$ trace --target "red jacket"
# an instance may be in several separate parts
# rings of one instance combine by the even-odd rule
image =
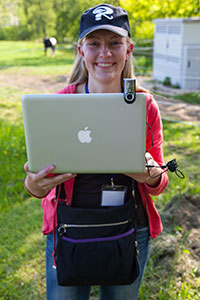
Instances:
[[[162,173],[160,181],[157,187],[151,187],[144,183],[137,183],[145,209],[146,209],[149,220],[149,225],[150,235],[154,238],[161,233],[162,229],[162,225],[161,220],[153,201],[150,195],[158,195],[164,191],[168,184],[168,178],[167,173]],[[157,163],[160,165],[164,164],[162,146],[163,140],[162,129],[162,125],[160,113],[158,106],[152,95],[147,93],[146,96],[147,120],[148,124],[152,127],[153,133],[153,141],[154,145],[153,148],[149,151]],[[43,216],[43,228],[42,230],[43,234],[47,234],[53,231],[53,227],[54,209],[56,204],[55,200],[56,196],[56,187],[49,192],[49,194],[42,200]],[[64,183],[65,190],[67,197],[67,205],[70,205],[72,197],[74,183],[74,179],[70,179]],[[71,94],[75,93],[76,85],[70,85],[59,91],[59,94]],[[151,130],[147,125],[146,130],[146,150],[152,147],[151,140]]]

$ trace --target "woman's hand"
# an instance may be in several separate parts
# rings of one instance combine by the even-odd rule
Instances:
[[[145,154],[146,164],[155,166],[148,169],[146,166],[144,173],[132,173],[124,174],[134,179],[138,182],[142,183],[146,183],[151,186],[156,186],[158,185],[160,180],[160,176],[159,175],[161,174],[162,170],[159,166],[158,164],[153,158],[150,153],[146,152],[148,153]],[[152,177],[157,177],[155,178],[150,178]]]
[[[28,162],[26,162],[25,166],[24,164],[24,169],[27,175],[25,181],[25,186],[29,192],[30,191],[34,196],[41,198],[47,195],[49,191],[58,185],[76,176],[76,174],[67,173],[61,174],[55,174],[55,176],[49,177],[46,176],[53,171],[56,167],[55,165],[50,165],[44,168],[38,172],[36,173],[32,173],[29,171]]]

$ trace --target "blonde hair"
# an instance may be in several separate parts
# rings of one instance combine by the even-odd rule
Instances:
[[[84,60],[83,62],[82,57],[79,52],[78,50],[76,56],[75,61],[73,67],[68,83],[71,84],[80,84],[88,81],[88,72],[85,65]],[[133,63],[133,58],[131,54],[125,63],[125,66],[122,72],[122,79],[121,77],[122,83],[122,87],[123,85],[123,79],[126,78],[136,78],[134,74]],[[147,90],[140,86],[136,80],[136,91],[139,92],[147,92]],[[77,47],[82,46],[84,41],[87,38],[85,37],[81,39],[79,39]],[[130,37],[126,37],[128,46],[132,41]]]

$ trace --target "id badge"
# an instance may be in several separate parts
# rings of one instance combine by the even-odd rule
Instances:
[[[127,187],[125,186],[115,185],[114,187],[107,185],[106,185],[102,186],[101,207],[102,206],[117,206],[124,205],[126,197],[127,191]]]

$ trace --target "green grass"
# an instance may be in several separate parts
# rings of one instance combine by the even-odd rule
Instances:
[[[0,119],[0,126],[1,130],[0,135],[0,162],[1,160],[0,169],[0,188],[1,194],[0,209],[1,211],[9,209],[14,203],[25,201],[26,193],[23,187],[24,176],[23,171],[23,166],[26,160],[24,133],[22,122],[16,122],[15,124],[11,124],[8,122]]]
[[[181,273],[177,272],[177,266],[181,265],[183,271],[188,262],[187,255],[191,252],[180,245],[183,243],[185,238],[184,236],[181,242],[180,240],[176,249],[175,255],[166,255],[166,257],[159,257],[159,251],[156,247],[152,248],[155,250],[151,254],[149,259],[140,291],[138,300],[199,300],[200,294],[200,275],[198,269],[194,264],[191,268],[191,272],[185,276]]]
[[[184,173],[186,179],[182,180],[173,173],[168,172],[169,178],[169,185],[166,192],[156,197],[155,201],[160,202],[157,204],[161,207],[169,201],[174,194],[179,194],[188,193],[192,195],[200,193],[200,188],[199,184],[200,180],[199,166],[197,162],[199,161],[200,155],[200,139],[199,126],[192,125],[183,123],[178,123],[167,121],[163,121],[164,146],[164,155],[166,163],[172,159],[176,158],[178,164],[178,168]]]
[[[19,71],[22,67],[24,71],[28,71],[30,74],[43,75],[54,75],[55,73],[58,75],[67,73],[71,70],[71,66],[74,60],[74,55],[72,49],[64,45],[59,45],[56,50],[56,57],[52,57],[50,49],[48,49],[48,54],[45,58],[43,44],[40,42],[19,42],[15,42],[1,41],[0,46],[0,54],[1,52],[0,60],[0,69],[5,70],[3,71],[8,73],[10,68],[12,72],[15,71]]]
[[[165,98],[173,98],[184,102],[189,104],[198,105],[200,104],[200,93],[198,92],[183,93],[182,91],[178,92],[178,90],[176,87],[175,91],[175,95],[173,96],[158,92],[158,88],[159,89],[156,85],[156,81],[155,80],[151,80],[150,82],[154,84],[153,91],[155,96],[156,95],[163,96]],[[161,82],[157,81],[161,84],[163,83]],[[173,88],[171,85],[170,88]]]
[[[0,60],[0,68],[3,69],[15,67],[43,67],[60,66],[64,67],[68,64],[72,64],[74,57],[73,53],[69,47],[61,45],[56,48],[56,57],[52,56],[49,48],[47,56],[43,55],[44,51],[43,44],[39,42],[15,42],[1,41],[0,48],[1,55]]]
[[[0,208],[1,212],[0,225],[0,300],[45,300],[45,238],[41,235],[42,217],[41,201],[30,197],[24,189],[24,181],[25,175],[23,166],[26,161],[26,154],[21,105],[21,96],[25,93],[41,93],[41,87],[32,84],[24,86],[19,79],[38,80],[44,81],[47,75],[52,78],[52,84],[58,83],[60,76],[66,76],[72,68],[73,54],[68,48],[64,46],[57,50],[57,54],[54,58],[49,54],[48,58],[43,56],[43,47],[41,43],[33,42],[0,42],[0,76],[5,76],[12,79],[0,83],[0,191],[1,195]],[[199,126],[193,125],[164,121],[164,150],[166,162],[176,157],[180,169],[185,175],[185,179],[181,180],[173,173],[169,174],[170,182],[166,192],[155,198],[156,205],[161,211],[174,195],[181,197],[186,194],[193,195],[200,194],[200,177],[199,173],[200,141]],[[140,293],[139,300],[183,300],[190,299],[195,300],[199,299],[199,281],[195,285],[186,280],[181,282],[179,290],[177,289],[174,274],[174,267],[177,262],[177,258],[169,262],[168,269],[163,270],[163,266],[157,265],[157,258],[155,253],[150,259]],[[97,299],[98,292],[96,286],[92,291],[92,299]],[[16,75],[17,82],[13,80]]]
[[[196,93],[198,92],[194,93],[188,93],[180,94],[173,97],[176,99],[178,99],[190,104],[195,104],[199,105],[200,103],[200,93]]]
[[[13,299],[40,300],[45,299],[45,262],[44,258],[45,246],[45,239],[41,234],[42,210],[41,212],[40,200],[31,198],[27,199],[24,198],[24,203],[19,203],[17,199],[11,195],[13,203],[12,204],[12,208],[1,216],[0,225],[0,239],[1,243],[0,260],[0,299],[3,300]]]

